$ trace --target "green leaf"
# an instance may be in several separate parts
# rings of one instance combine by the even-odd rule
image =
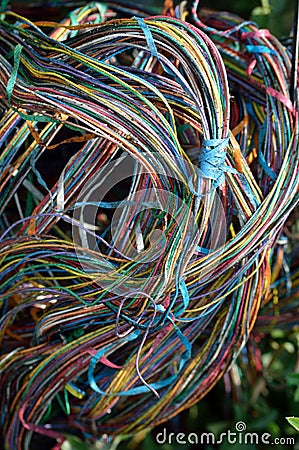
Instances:
[[[273,409],[271,410],[266,411],[268,412],[255,419],[250,422],[250,429],[258,431],[259,430],[267,430],[268,426],[277,419],[278,414],[277,410]]]
[[[281,338],[285,338],[285,332],[283,330],[279,329],[275,329],[271,331],[271,335],[274,339]]]
[[[253,9],[251,14],[253,15],[251,16],[262,16],[267,15],[271,12],[266,12],[266,14],[263,7],[257,7]]]
[[[77,437],[68,435],[66,441],[62,444],[61,449],[62,450],[88,450],[89,448],[86,444]]]
[[[249,443],[244,445],[237,442],[233,444],[229,444],[228,442],[222,442],[222,444],[220,446],[220,450],[227,450],[229,445],[231,447],[235,450],[243,450],[245,447],[246,449],[247,450],[258,450],[258,448],[255,444],[251,444]]]
[[[287,421],[299,432],[299,417],[286,417]]]
[[[291,373],[293,374],[288,374],[286,377],[286,379],[289,385],[297,385],[295,386],[299,385],[299,373]]]

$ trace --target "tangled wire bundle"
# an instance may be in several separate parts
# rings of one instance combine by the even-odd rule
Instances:
[[[298,92],[292,88],[292,54],[269,32],[229,15],[197,16],[196,5],[188,12],[183,4],[168,10],[166,15],[145,18],[144,12],[132,11],[133,18],[119,18],[120,6],[92,3],[70,13],[62,23],[33,22],[12,12],[2,13],[0,33],[1,185],[1,338],[2,342],[1,373],[1,433],[7,449],[28,449],[40,435],[56,440],[55,449],[60,449],[67,431],[93,441],[105,433],[112,438],[119,434],[134,432],[159,424],[199,401],[231,366],[246,343],[262,306],[261,326],[267,326],[273,299],[272,283],[279,279],[283,260],[283,226],[298,202]],[[280,284],[284,308],[281,320],[288,321],[288,311],[299,307],[287,286],[292,274]]]

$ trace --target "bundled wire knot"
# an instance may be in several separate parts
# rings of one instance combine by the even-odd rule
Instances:
[[[226,149],[229,143],[229,138],[224,139],[216,140],[205,140],[202,145],[199,157],[198,156],[199,164],[199,168],[201,172],[203,177],[211,179],[215,181],[215,187],[219,187],[225,180],[225,171],[230,171],[231,167],[225,166],[226,154]]]

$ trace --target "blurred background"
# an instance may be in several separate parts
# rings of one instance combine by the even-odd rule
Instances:
[[[285,36],[289,35],[294,13],[294,6],[295,0],[215,0],[201,0],[199,3],[200,7],[232,12],[244,18],[251,18],[262,27],[267,27],[275,34],[279,36]],[[56,19],[61,18],[69,11],[69,8],[75,8],[87,2],[79,0],[4,0],[1,3],[9,3],[15,11],[25,12],[32,17],[35,15],[40,19],[40,7],[42,6],[45,12],[45,5],[51,6],[51,14],[56,14]],[[157,13],[161,12],[163,5],[163,0],[138,0],[133,2],[128,0],[129,4],[142,4],[147,6],[150,11],[154,9]],[[47,14],[47,19],[51,18]]]

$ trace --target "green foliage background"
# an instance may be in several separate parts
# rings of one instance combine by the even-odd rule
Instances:
[[[199,435],[205,432],[213,432],[216,436],[229,429],[235,431],[235,422],[242,421],[246,423],[247,430],[261,434],[268,432],[273,438],[280,437],[293,436],[297,440],[293,448],[299,450],[299,442],[297,430],[286,420],[286,416],[299,416],[299,374],[293,372],[298,357],[299,337],[299,324],[298,329],[287,332],[277,329],[261,340],[260,347],[263,356],[264,376],[256,380],[256,384],[253,388],[247,383],[245,374],[239,370],[238,376],[241,382],[236,396],[226,392],[223,379],[219,382],[203,400],[189,410],[182,413],[172,420],[149,432],[135,436],[122,436],[109,446],[100,441],[92,448],[76,437],[68,436],[67,440],[63,445],[62,450],[135,450],[173,450],[197,448],[227,450],[227,443],[216,446],[199,447],[188,445],[172,444],[158,445],[155,439],[156,435],[165,427],[168,433],[172,432],[195,433]],[[200,6],[214,9],[230,11],[246,19],[250,18],[263,28],[269,28],[277,37],[288,36],[291,30],[295,0],[202,0]],[[228,447],[237,450],[245,449],[250,450],[266,449],[270,446],[237,444]],[[162,6],[163,0],[142,0],[157,7]],[[290,448],[284,445],[276,445],[270,447],[279,450]],[[27,5],[27,0],[19,1],[19,4]]]

